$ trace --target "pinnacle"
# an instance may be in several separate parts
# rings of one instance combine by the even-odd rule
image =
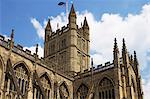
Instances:
[[[137,58],[136,55],[136,51],[134,51],[134,60],[138,59]]]
[[[125,41],[124,37],[123,40],[123,49],[121,50],[126,51],[127,51]]]
[[[115,50],[118,46],[117,45],[117,39],[115,37],[114,42],[114,48]]]
[[[73,16],[72,15],[76,17],[75,8],[74,10],[74,5],[72,4],[69,16]]]
[[[74,6],[72,3],[71,10],[70,12],[72,13],[75,13]]]
[[[120,51],[119,50],[117,44],[117,39],[115,37],[114,42],[114,53],[118,52],[117,53]]]
[[[14,29],[12,29],[11,35],[11,39],[15,38],[14,37]]]
[[[89,27],[87,21],[86,17],[84,18],[84,22],[83,26],[85,26]]]
[[[50,18],[49,20],[48,18],[48,24],[47,22],[46,28],[47,30],[51,30]]]

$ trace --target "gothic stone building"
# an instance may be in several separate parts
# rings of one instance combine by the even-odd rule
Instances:
[[[4,36],[0,36],[0,99],[143,99],[143,94],[141,84],[141,77],[139,71],[139,66],[135,51],[133,56],[128,54],[124,39],[123,42],[123,46],[122,51],[120,55],[116,40],[115,41],[113,51],[113,62],[108,62],[103,65],[98,65],[97,67],[93,67],[93,62],[90,67],[89,42],[90,44],[89,35],[89,27],[86,17],[83,25],[80,29],[76,23],[76,13],[72,4],[68,19],[69,21],[66,27],[65,26],[60,29],[56,30],[56,32],[52,32],[51,24],[49,20],[45,29],[44,58],[38,58],[37,51],[38,53],[38,47],[36,47],[36,52],[32,55],[29,49],[24,50],[21,45],[14,45],[14,41],[13,37],[14,33],[12,30],[11,39],[9,40],[5,40]]]

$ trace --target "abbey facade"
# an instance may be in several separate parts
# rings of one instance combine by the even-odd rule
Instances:
[[[122,51],[120,54],[117,44],[117,39],[114,40],[113,57],[113,62],[108,62],[103,65],[98,65],[97,67],[93,67],[93,61],[90,65],[90,60],[89,47],[90,43],[89,34],[89,26],[86,17],[85,18],[82,27],[81,25],[80,29],[76,23],[76,15],[73,4],[68,18],[69,22],[65,28],[65,26],[53,32],[51,27],[50,20],[49,20],[45,29],[44,54],[44,58],[38,58],[38,44],[36,47],[36,53],[32,54],[30,50],[26,49],[26,50],[20,45],[14,45],[14,30],[11,35],[10,40],[5,40],[4,36],[0,36],[0,99],[143,99],[143,93],[141,83],[141,78],[139,70],[139,66],[135,50],[133,55],[129,55],[124,38],[123,41]]]

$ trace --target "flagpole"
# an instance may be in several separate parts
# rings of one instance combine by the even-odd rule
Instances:
[[[66,20],[68,24],[68,0],[66,0]]]

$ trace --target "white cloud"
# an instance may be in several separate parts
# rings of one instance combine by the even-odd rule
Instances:
[[[144,99],[149,99],[150,95],[149,92],[150,94],[150,79],[149,79],[145,81],[144,79],[143,83],[143,87],[144,95]]]
[[[43,57],[43,54],[44,50],[43,49],[39,44],[38,48],[38,52],[39,58]],[[37,46],[32,46],[30,47],[24,47],[24,49],[26,49],[30,50],[32,54],[35,53],[36,47]]]
[[[125,38],[127,47],[129,52],[133,54],[133,51],[136,50],[137,52],[137,56],[138,56],[142,71],[145,71],[147,68],[147,64],[148,58],[147,53],[150,48],[150,4],[145,4],[142,8],[141,12],[137,14],[133,14],[129,13],[127,17],[123,17],[118,14],[104,13],[101,18],[102,19],[96,20],[94,16],[91,12],[86,11],[82,12],[81,13],[77,12],[77,23],[80,27],[81,26],[81,22],[83,23],[84,18],[86,15],[90,28],[91,51],[96,51],[96,53],[91,55],[94,59],[94,64],[99,64],[112,60],[113,56],[113,46],[114,42],[113,42],[115,37],[117,38],[119,49],[120,47],[120,53],[121,55],[122,42],[122,38]],[[61,14],[55,17],[50,17],[51,19],[51,24],[54,32],[57,28],[57,23],[59,23],[59,27],[63,27],[62,26],[67,24],[66,17],[64,13],[61,13]],[[42,26],[34,17],[32,22],[34,26],[37,31],[38,35],[44,39],[44,26]],[[144,86],[145,95],[145,99],[148,99],[148,96],[150,92],[150,78],[148,79],[144,79],[146,80]],[[46,23],[46,20],[44,20],[44,23]]]
[[[36,30],[37,33],[39,37],[44,39],[44,29],[42,25],[41,25],[39,21],[34,18],[31,18],[30,20]]]

